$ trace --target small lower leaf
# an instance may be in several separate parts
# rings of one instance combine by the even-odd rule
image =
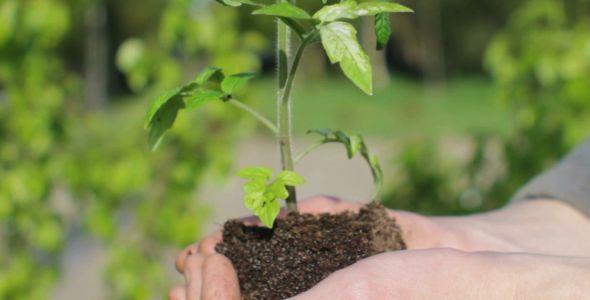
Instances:
[[[277,177],[277,181],[279,181],[285,185],[294,186],[298,186],[304,184],[305,182],[304,178],[300,175],[295,172],[287,170],[283,170]],[[281,197],[280,198],[284,199],[287,197]]]
[[[274,200],[279,199],[284,199],[288,198],[289,194],[286,188],[284,183],[278,180],[274,182],[268,187],[268,193],[272,193],[272,197]]]
[[[280,204],[276,201],[269,201],[271,202],[267,202],[261,207],[255,211],[256,214],[259,218],[263,225],[264,225],[269,228],[272,228],[274,222],[278,215],[280,211]]]
[[[272,170],[264,167],[248,167],[250,168],[246,168],[239,170],[236,174],[236,175],[242,178],[250,180],[268,180],[272,178],[273,174]]]
[[[252,211],[254,211],[260,208],[260,206],[264,203],[263,198],[263,193],[254,193],[250,194],[247,194],[244,198],[244,203],[246,208]]]

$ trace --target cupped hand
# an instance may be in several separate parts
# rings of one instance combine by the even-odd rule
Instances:
[[[297,300],[338,299],[518,299],[584,299],[584,295],[590,295],[590,284],[587,279],[590,274],[590,258],[553,256],[523,253],[469,252],[447,249],[428,249],[391,252],[381,254],[367,258],[334,273],[309,290],[290,299]]]
[[[585,242],[576,237],[586,236],[590,231],[590,222],[576,211],[558,202],[552,201],[532,201],[527,203],[513,205],[494,212],[464,217],[427,217],[408,212],[390,211],[390,215],[395,219],[402,229],[402,235],[409,250],[449,248],[465,251],[527,252],[564,255],[582,255],[590,253],[590,241]],[[171,291],[170,298],[175,300],[239,299],[239,291],[235,271],[225,257],[215,253],[214,247],[221,239],[221,232],[217,232],[198,243],[188,247],[177,257],[176,264],[178,271],[185,274],[186,286],[176,288]],[[317,197],[299,203],[299,211],[307,213],[337,213],[348,210],[357,211],[361,205],[328,197]],[[435,252],[423,252],[419,255],[414,255],[414,251],[406,251],[381,255],[411,255],[422,260],[429,261],[424,253],[435,256],[439,250],[430,250]],[[348,273],[353,266],[363,265],[364,260],[340,272]],[[247,224],[255,221],[251,218],[245,218]]]

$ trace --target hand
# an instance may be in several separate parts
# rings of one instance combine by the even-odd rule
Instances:
[[[406,212],[390,212],[396,218],[409,249],[424,249],[445,247],[468,251],[532,252],[575,255],[589,253],[590,242],[582,238],[590,232],[590,222],[575,210],[558,202],[540,201],[511,205],[504,209],[490,213],[464,217],[432,218]],[[195,283],[196,280],[204,280],[208,273],[202,270],[204,263],[188,263],[193,260],[204,261],[206,257],[213,254],[215,245],[221,240],[221,233],[217,232],[200,243],[186,248],[177,259],[177,269],[187,277],[187,289],[175,288],[171,293],[171,299],[201,299],[199,293],[205,294],[205,290],[200,291],[201,283]],[[317,213],[335,213],[347,210],[357,211],[361,205],[323,197],[302,202],[299,206],[302,212]],[[230,264],[220,270],[231,278],[235,278],[235,272]],[[219,299],[233,299],[235,293]],[[192,298],[186,296],[187,292],[196,297]],[[196,272],[199,276],[186,276]],[[572,233],[565,236],[563,232]],[[199,289],[190,287],[198,285]],[[248,223],[253,219],[247,219]]]
[[[183,250],[176,260],[176,269],[185,276],[186,286],[177,286],[170,291],[169,296],[170,300],[211,300],[215,299],[224,300],[229,300],[240,299],[238,282],[236,273],[228,259],[221,255],[215,253],[215,245],[221,241],[222,236],[221,231],[217,231],[203,240],[188,247]],[[362,205],[353,203],[341,201],[334,198],[324,197],[319,197],[297,203],[300,212],[317,214],[322,213],[338,213],[348,210],[357,212]],[[243,219],[245,223],[253,224],[257,223],[257,219],[253,217],[248,217]],[[281,211],[281,216],[284,217],[285,213]]]
[[[524,254],[506,254],[490,252],[476,252],[472,253],[446,249],[431,249],[390,252],[370,257],[334,273],[311,289],[291,299],[295,300],[328,299],[503,299],[581,299],[590,294],[590,258],[580,258]]]

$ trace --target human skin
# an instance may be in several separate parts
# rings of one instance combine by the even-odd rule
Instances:
[[[402,229],[402,234],[409,250],[381,254],[360,261],[333,274],[307,292],[293,299],[433,299],[457,298],[470,299],[553,299],[557,298],[574,299],[590,293],[590,220],[574,209],[560,202],[547,199],[513,204],[492,212],[463,217],[429,217],[402,211],[390,211]],[[176,262],[177,269],[185,275],[186,285],[177,287],[170,291],[170,299],[179,300],[239,299],[239,288],[235,271],[226,257],[215,253],[214,248],[221,238],[221,233],[217,232],[198,243],[190,246],[179,255]],[[316,197],[299,204],[300,211],[312,213],[336,213],[346,210],[357,211],[361,205],[326,197]]]

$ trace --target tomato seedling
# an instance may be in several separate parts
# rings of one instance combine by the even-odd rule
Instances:
[[[277,70],[278,82],[277,105],[277,121],[273,122],[246,104],[235,98],[235,92],[255,76],[251,73],[243,73],[227,75],[220,69],[213,67],[208,67],[185,85],[164,93],[153,102],[147,114],[145,126],[148,132],[148,143],[153,150],[158,146],[165,132],[172,127],[178,113],[182,109],[191,110],[211,101],[222,101],[239,108],[250,114],[276,135],[281,156],[282,171],[274,180],[272,170],[262,167],[253,167],[239,171],[237,175],[248,180],[244,187],[244,203],[261,221],[266,227],[272,227],[280,209],[279,200],[285,199],[288,211],[297,211],[295,186],[303,184],[303,178],[294,171],[294,164],[314,149],[326,143],[339,143],[345,145],[349,159],[359,153],[366,161],[371,169],[376,188],[373,197],[373,202],[377,199],[382,183],[382,172],[376,157],[370,153],[361,135],[348,135],[341,131],[334,131],[327,129],[317,129],[308,131],[322,137],[317,142],[309,146],[300,154],[294,157],[292,153],[291,114],[292,91],[296,74],[305,49],[312,44],[320,42],[332,64],[338,63],[344,74],[359,88],[368,95],[372,95],[373,91],[372,67],[368,56],[357,40],[357,31],[349,21],[366,16],[374,16],[377,49],[383,49],[391,34],[389,14],[412,12],[408,7],[389,1],[344,1],[334,4],[325,3],[322,7],[312,15],[303,9],[287,1],[281,0],[274,4],[267,5],[249,0],[216,0],[221,4],[234,7],[246,5],[255,7],[254,15],[275,17],[279,19],[277,31]],[[290,32],[295,33],[299,40],[298,46],[292,58]]]

